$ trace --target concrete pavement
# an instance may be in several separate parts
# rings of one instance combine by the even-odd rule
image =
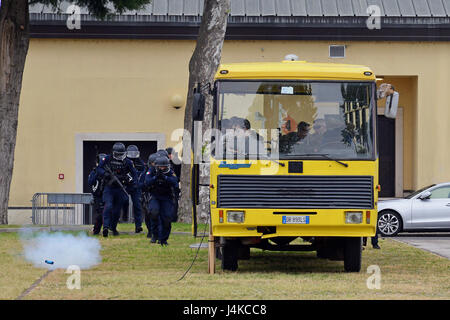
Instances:
[[[402,233],[395,237],[391,239],[405,243],[413,246],[433,253],[446,258],[450,260],[450,232],[443,233]]]

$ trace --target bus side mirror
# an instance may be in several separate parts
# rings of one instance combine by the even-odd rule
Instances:
[[[203,121],[204,117],[205,105],[205,98],[203,94],[196,92],[193,95],[193,102],[192,111],[193,121]]]
[[[385,114],[384,112],[385,117],[393,119],[395,119],[397,114],[399,98],[399,93],[395,91],[394,92],[395,93],[386,97]]]

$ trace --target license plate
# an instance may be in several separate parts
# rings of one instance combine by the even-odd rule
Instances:
[[[282,223],[285,224],[309,224],[309,216],[283,216],[282,219]]]

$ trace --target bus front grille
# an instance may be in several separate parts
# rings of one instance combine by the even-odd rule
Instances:
[[[275,208],[304,209],[324,208],[373,209],[373,176],[281,176],[277,175],[269,176],[239,175],[219,175],[217,192],[218,208]]]

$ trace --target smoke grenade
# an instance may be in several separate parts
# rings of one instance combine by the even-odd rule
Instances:
[[[88,269],[100,263],[101,259],[100,251],[101,247],[100,243],[97,239],[89,237],[84,233],[80,233],[76,235],[59,232],[43,232],[33,233],[30,229],[24,230],[20,233],[23,246],[24,254],[25,259],[30,262],[36,267],[40,268],[53,269],[61,268],[66,269],[71,265],[76,265],[83,269]]]

